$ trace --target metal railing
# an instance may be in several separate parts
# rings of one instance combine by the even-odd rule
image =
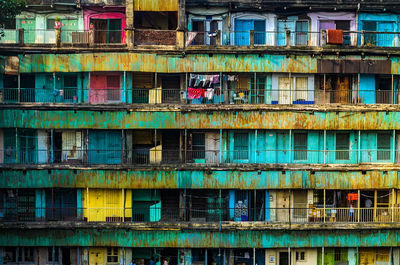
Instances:
[[[186,36],[186,46],[201,45],[225,45],[248,46],[318,46],[335,45],[361,47],[374,47],[395,48],[400,47],[400,32],[366,31],[353,31],[345,30],[337,33],[339,39],[331,40],[328,31],[324,30],[314,32],[310,31],[255,31],[251,30],[247,31],[234,31],[222,32],[218,30],[209,32],[189,31],[185,32]],[[65,30],[61,28],[61,42],[70,43],[85,43],[89,42],[106,44],[119,43],[125,43],[125,30],[99,30],[93,29],[93,37],[90,36],[90,30]],[[23,36],[24,44],[56,44],[56,34],[54,29],[6,29],[6,36],[0,40],[0,43],[16,43],[20,41],[18,36]],[[135,45],[176,45],[177,30],[135,29],[134,40]]]
[[[200,89],[205,92],[196,95],[190,94],[192,92],[179,89],[166,89],[156,88],[152,89],[112,88],[62,88],[58,89],[48,88],[0,88],[0,103],[23,103],[27,102],[46,103],[115,103],[138,104],[231,104],[235,105],[244,104],[316,104],[320,105],[327,104],[398,104],[400,101],[400,95],[398,91],[384,90],[363,90],[359,91],[349,90],[293,90],[271,89],[241,89],[223,90],[218,88],[212,89],[211,93],[207,94],[205,89]]]
[[[306,164],[348,164],[371,163],[398,163],[397,159],[398,153],[390,149],[332,150],[254,150],[250,151],[250,149],[240,150],[163,150],[159,147],[122,150],[117,148],[115,149],[84,149],[81,147],[67,150],[35,149],[17,149],[9,147],[4,150],[0,150],[3,158],[0,164],[108,164],[134,164],[138,165],[177,164],[236,164],[240,163],[257,164],[280,164],[285,163]]]
[[[62,88],[58,89],[50,88],[0,88],[0,103],[24,103],[28,102],[41,103],[109,103],[146,104],[176,104],[185,103],[182,96],[184,92],[179,89],[160,89],[162,88],[150,89],[112,88],[91,88],[87,89],[77,88]]]
[[[248,208],[246,204],[232,208],[207,205],[201,208],[191,207],[182,208],[176,207],[162,207],[162,202],[155,202],[147,207],[134,207],[135,201],[132,207],[91,207],[87,208],[77,207],[28,207],[22,206],[0,208],[0,222],[9,222],[22,221],[26,222],[47,221],[75,221],[98,222],[173,222],[226,222],[231,221],[247,222],[286,223],[297,223],[301,224],[312,223],[400,223],[400,207],[396,206],[363,208],[351,207],[302,208],[298,207],[273,207],[269,208],[257,207],[252,207]]]

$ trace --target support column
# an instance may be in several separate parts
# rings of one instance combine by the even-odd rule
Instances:
[[[178,25],[176,33],[176,47],[179,49],[183,49],[185,46],[185,36],[186,24],[185,5],[185,0],[177,0],[179,1],[178,6]]]
[[[356,248],[348,248],[348,265],[356,265],[357,263],[357,261]]]
[[[126,20],[125,37],[125,41],[128,47],[129,48],[133,48],[134,44],[134,0],[126,0]]]

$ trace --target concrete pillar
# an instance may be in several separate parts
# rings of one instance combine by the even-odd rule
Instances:
[[[24,44],[24,30],[25,29],[22,28],[18,29],[18,44],[21,46],[25,45]]]
[[[348,248],[348,265],[357,265],[357,249],[355,248]]]
[[[134,0],[126,0],[126,22],[125,41],[128,47],[133,47],[134,45]]]
[[[185,0],[178,0],[178,19],[176,35],[176,46],[178,49],[186,47],[185,46],[185,38],[186,24],[185,5]]]
[[[61,28],[56,28],[55,31],[56,43],[56,47],[60,47],[61,45]]]
[[[394,264],[400,264],[400,248],[393,247],[392,250],[392,255],[391,255],[389,264],[391,265]]]
[[[290,47],[291,45],[291,32],[290,30],[286,30],[285,32],[286,46],[286,47]]]
[[[249,33],[249,37],[250,47],[254,47],[255,39],[255,37],[254,30],[250,30]]]

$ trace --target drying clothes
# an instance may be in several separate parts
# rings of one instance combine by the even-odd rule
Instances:
[[[219,83],[219,75],[214,75],[213,77],[212,84],[216,84]]]
[[[228,75],[228,81],[236,81],[237,80],[237,76],[235,75]]]
[[[200,98],[204,97],[204,89],[198,88],[188,88],[188,98],[191,99],[200,99]]]
[[[208,88],[205,92],[205,96],[204,94],[205,98],[207,98],[208,100],[212,100],[214,96],[214,89],[212,88]]]

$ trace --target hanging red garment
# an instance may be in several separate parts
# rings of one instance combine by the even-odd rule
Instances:
[[[200,88],[188,88],[188,98],[191,99],[199,99],[203,97],[204,97],[205,90]]]
[[[327,43],[330,44],[343,44],[343,31],[341,30],[329,30],[328,28],[327,33]]]

